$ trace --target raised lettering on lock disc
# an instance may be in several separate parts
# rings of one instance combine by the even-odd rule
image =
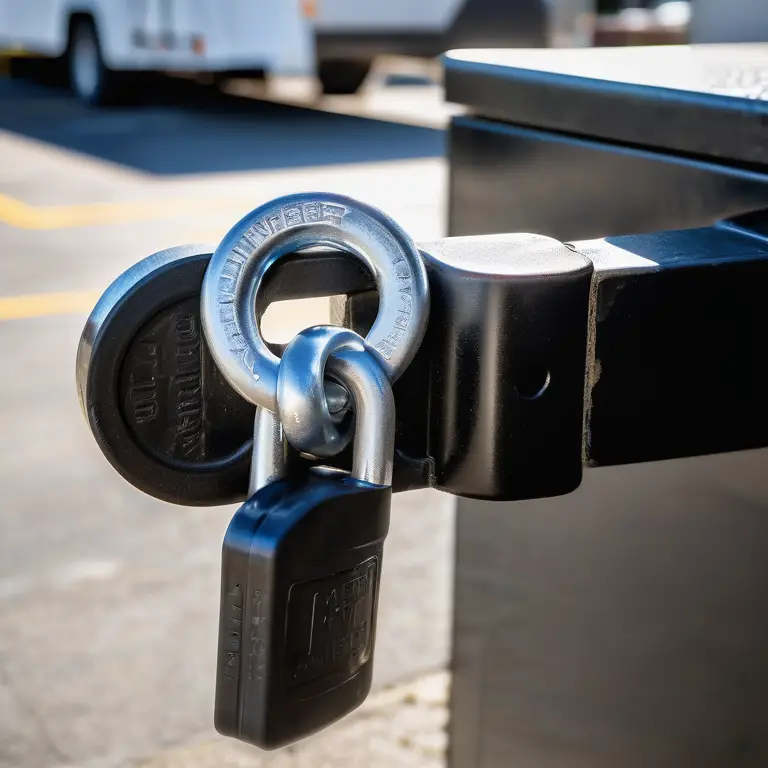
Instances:
[[[360,259],[374,275],[379,294],[379,313],[365,341],[367,349],[376,356],[391,382],[395,381],[412,360],[423,338],[429,313],[429,300],[427,276],[416,246],[408,235],[387,215],[375,208],[341,195],[321,193],[302,193],[279,198],[256,209],[246,216],[226,235],[211,259],[203,285],[201,304],[203,322],[211,352],[219,368],[235,389],[247,400],[277,412],[276,394],[279,360],[268,348],[261,335],[255,309],[260,284],[270,267],[282,256],[316,246],[333,246]]]

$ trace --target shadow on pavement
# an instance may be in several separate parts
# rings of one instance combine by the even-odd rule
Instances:
[[[444,155],[444,131],[324,112],[222,93],[217,89],[188,81],[154,78],[141,95],[141,104],[117,108],[92,109],[78,103],[67,91],[15,80],[0,80],[0,129],[152,174],[169,175],[289,168],[321,165],[435,157]]]

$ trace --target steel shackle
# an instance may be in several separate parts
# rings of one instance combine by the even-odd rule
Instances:
[[[254,420],[253,445],[249,482],[248,497],[252,496],[256,491],[276,480],[281,479],[286,476],[288,469],[287,447],[282,426],[276,414],[257,406]]]
[[[334,326],[316,326],[298,333],[285,349],[280,365],[278,392],[278,410],[286,438],[295,448],[319,456],[329,456],[338,452],[338,437],[329,436],[324,430],[324,424],[338,431],[338,427],[329,421],[322,383],[326,376],[344,386],[351,395],[355,420],[352,476],[372,484],[391,486],[394,456],[395,428],[395,404],[390,381],[378,360],[366,350],[362,337],[350,330]],[[325,418],[317,416],[325,409]]]
[[[399,225],[378,209],[341,195],[326,193],[300,193],[279,198],[252,211],[230,230],[212,256],[203,283],[201,301],[201,315],[209,347],[216,364],[235,390],[248,401],[277,413],[277,383],[280,360],[268,348],[261,334],[255,307],[260,284],[270,267],[281,257],[316,246],[331,246],[360,259],[373,274],[379,293],[379,313],[364,342],[366,350],[377,360],[390,382],[394,382],[412,360],[424,336],[429,312],[429,293],[426,272],[415,244]]]

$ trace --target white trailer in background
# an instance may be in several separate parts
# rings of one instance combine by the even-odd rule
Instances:
[[[389,53],[433,57],[448,49],[462,47],[512,47],[549,45],[552,9],[575,0],[0,0],[0,50],[47,57],[66,66],[72,88],[81,99],[93,104],[108,102],[119,94],[125,73],[162,71],[212,73],[222,76],[255,76],[267,73],[317,74],[325,93],[353,93],[362,84],[375,56]]]
[[[311,27],[294,0],[0,0],[0,48],[55,59],[68,66],[70,85],[80,98],[94,104],[107,102],[118,96],[125,82],[124,73],[159,71],[229,73],[254,75],[265,72],[311,71],[315,65],[311,45]]]

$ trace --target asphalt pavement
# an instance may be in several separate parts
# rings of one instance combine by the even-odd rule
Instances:
[[[262,757],[216,737],[211,727],[221,539],[234,508],[185,509],[148,498],[119,478],[100,453],[79,411],[74,384],[75,349],[86,318],[101,291],[124,269],[154,251],[186,242],[215,242],[248,210],[280,194],[315,189],[346,193],[377,205],[395,217],[418,241],[444,233],[444,132],[431,127],[380,120],[252,98],[185,83],[157,88],[138,106],[102,111],[79,106],[65,91],[0,79],[0,357],[4,362],[0,399],[0,767],[244,764],[261,765]],[[453,512],[451,498],[426,491],[396,496],[386,549],[375,672],[376,693],[365,715],[335,727],[338,743],[330,735],[269,758],[268,765],[347,765],[362,743],[375,750],[355,764],[431,764],[439,752],[446,684],[441,672],[448,658]],[[273,313],[274,333],[284,335],[325,319],[325,303],[310,302]],[[403,727],[403,706],[426,717]],[[438,741],[418,745],[430,728]]]

